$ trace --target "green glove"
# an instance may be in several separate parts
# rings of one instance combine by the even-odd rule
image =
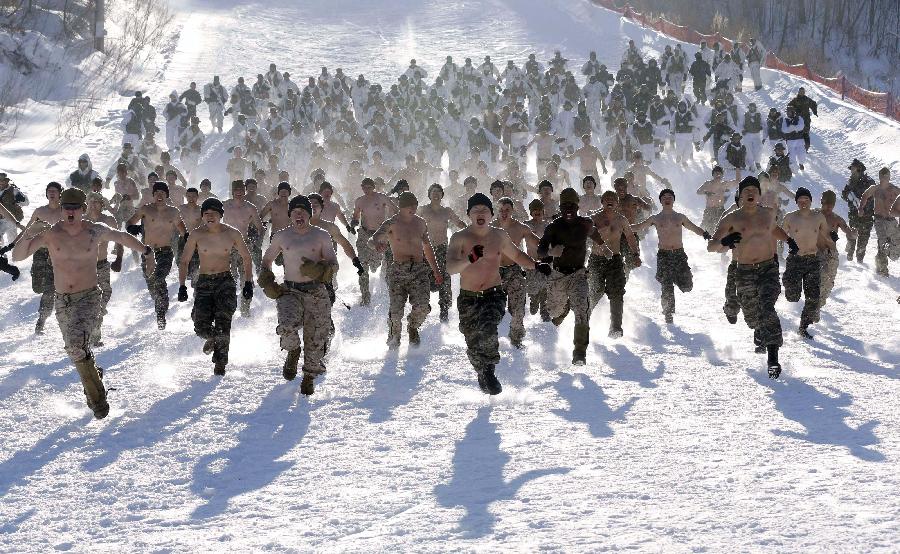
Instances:
[[[338,268],[337,264],[325,261],[313,262],[307,258],[303,258],[303,263],[300,268],[301,274],[315,280],[325,283],[330,283],[337,272]]]
[[[282,286],[275,281],[274,273],[270,269],[265,269],[260,272],[257,283],[263,289],[264,293],[268,298],[276,299],[284,294],[284,290]]]

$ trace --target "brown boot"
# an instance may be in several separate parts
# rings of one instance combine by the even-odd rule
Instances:
[[[286,357],[283,368],[283,377],[287,380],[292,380],[296,377],[298,369],[298,364],[301,352],[301,347],[293,350],[289,350]]]
[[[103,419],[108,415],[109,409],[109,405],[106,400],[106,391],[93,358],[90,357],[75,363],[76,368],[80,376],[88,406],[93,412],[97,419]]]
[[[314,382],[315,376],[310,373],[304,372],[303,378],[301,384],[300,390],[301,394],[308,396],[312,395],[315,389],[314,386]]]

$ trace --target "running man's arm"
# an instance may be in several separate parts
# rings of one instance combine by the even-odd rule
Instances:
[[[196,235],[189,237],[183,249],[181,257],[178,264],[179,278],[179,284],[184,287],[188,272],[189,263],[196,249],[197,240],[196,239]]]
[[[463,249],[463,242],[458,233],[454,233],[450,238],[448,246],[446,269],[449,274],[460,274],[470,263],[467,257],[467,253]]]
[[[233,243],[232,246],[237,252],[242,259],[243,271],[248,281],[252,281],[253,270],[252,269],[252,258],[243,237],[239,231],[235,230],[232,234]],[[190,257],[186,258],[189,262]],[[184,253],[188,253],[186,249]],[[190,237],[188,240],[192,240]]]
[[[333,224],[329,224],[326,229],[337,245],[341,247],[346,256],[352,260],[356,255],[355,251],[348,239],[342,234],[337,226]]]
[[[370,239],[369,240],[377,252],[384,252],[388,243],[386,236],[389,233],[393,222],[391,217],[382,223]]]
[[[279,238],[281,231],[274,233],[271,238],[270,243],[263,256],[261,265],[264,270],[272,271],[271,270],[273,262],[282,251],[281,242]]]
[[[21,237],[13,249],[12,254],[12,259],[14,262],[21,261],[31,256],[39,249],[46,246],[46,238],[44,235],[45,228],[39,231],[33,230],[30,232],[28,231],[32,226],[34,222],[38,221],[33,215],[31,220],[27,226]]]
[[[448,211],[450,221],[451,221],[461,229],[467,226],[465,222],[459,217],[453,209],[448,207],[447,209]],[[897,208],[900,209],[900,207]]]
[[[427,226],[423,219],[422,224],[424,230],[421,237],[423,252],[428,263],[432,270],[435,281],[439,285],[443,283],[443,277],[439,267],[438,266],[427,228]]]
[[[682,225],[699,236],[706,238],[710,237],[706,231],[695,224],[686,216],[682,214]]]
[[[502,254],[512,260],[523,268],[531,269],[535,269],[536,261],[529,256],[518,247],[512,241],[508,236],[502,241],[501,248]]]
[[[721,244],[721,239],[731,232],[732,228],[731,219],[732,221],[732,213],[723,217],[718,223],[716,229],[707,245],[707,251],[711,253],[723,253],[728,252],[729,248]]]
[[[655,224],[655,215],[652,215],[645,220],[631,226],[634,231],[639,233],[644,231]]]

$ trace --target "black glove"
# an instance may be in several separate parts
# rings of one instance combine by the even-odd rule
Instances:
[[[359,275],[363,275],[366,271],[364,267],[358,257],[354,257],[352,260],[352,264],[357,268],[357,272]]]
[[[141,224],[130,224],[126,226],[126,231],[130,234],[134,236],[138,235],[138,234],[142,233],[143,229]]]
[[[735,248],[736,245],[741,242],[742,236],[740,232],[732,232],[724,237],[720,240],[720,244],[727,247],[731,249]]]
[[[709,232],[705,231],[704,232],[702,236],[703,236],[704,240],[708,240],[707,241],[711,239],[711,236]]]
[[[10,264],[7,259],[5,255],[0,256],[0,271],[8,273],[12,278],[13,282],[17,280],[20,274],[19,269],[15,266]]]
[[[184,302],[188,300],[188,294],[186,285],[181,285],[178,290],[178,294],[177,298],[179,302]]]
[[[795,241],[794,239],[789,237],[786,242],[787,242],[789,250],[789,253],[794,254],[795,254],[799,251],[799,247]]]
[[[350,225],[354,230],[360,225],[360,221],[358,219],[352,218],[354,219],[351,219]]]
[[[355,235],[356,233],[356,232],[355,228],[348,224],[346,227],[348,233]]]
[[[479,244],[480,245],[474,245],[468,255],[468,259],[470,263],[474,263],[484,255],[484,246]]]
[[[4,255],[15,247],[15,241],[14,241],[9,244],[1,248],[0,249],[0,255]]]
[[[253,295],[253,285],[252,281],[246,281],[243,288],[242,293],[243,298],[247,300],[252,299]]]
[[[537,262],[534,269],[545,276],[550,276],[552,271],[552,267],[549,263],[543,262]]]
[[[122,268],[122,261],[121,257],[117,257],[110,265],[110,267],[111,271],[116,272],[120,272]]]
[[[830,238],[836,243],[837,242],[839,237],[837,232],[836,230],[832,230],[829,234]]]

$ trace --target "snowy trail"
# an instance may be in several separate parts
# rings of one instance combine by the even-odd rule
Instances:
[[[874,243],[864,265],[844,262],[812,346],[795,338],[800,306],[778,301],[785,334],[783,381],[769,382],[761,359],[748,350],[751,334],[743,323],[730,327],[721,313],[725,263],[694,236],[685,238],[695,277],[694,292],[677,295],[676,326],[663,325],[655,279],[655,237],[641,246],[645,265],[632,273],[626,293],[625,338],[610,341],[606,301],[594,313],[587,367],[570,367],[572,320],[556,329],[527,315],[525,351],[516,351],[501,337],[503,395],[489,400],[478,392],[453,310],[450,325],[439,325],[436,302],[422,330],[423,349],[386,354],[386,286],[373,278],[373,308],[335,308],[336,335],[325,381],[309,401],[281,377],[274,305],[257,290],[253,319],[235,319],[228,375],[214,379],[190,320],[190,305],[174,302],[165,333],[154,329],[150,297],[130,258],[115,282],[98,358],[112,386],[110,418],[98,422],[89,417],[54,323],[42,338],[31,335],[38,301],[26,277],[3,288],[9,307],[0,324],[0,550],[195,551],[223,550],[434,551],[485,549],[579,551],[619,548],[647,550],[896,550],[900,541],[900,410],[898,279],[874,277]],[[300,82],[324,65],[387,84],[414,58],[433,74],[446,55],[520,59],[533,50],[545,61],[557,47],[577,67],[592,48],[614,70],[630,37],[647,53],[660,52],[668,42],[581,0],[356,3],[349,0],[251,3],[198,0],[183,9],[177,43],[143,87],[155,99],[219,73],[226,84],[253,77],[274,62]],[[900,127],[806,83],[809,94],[820,101],[809,171],[791,184],[814,190],[842,187],[849,159],[862,156],[871,170],[888,163],[897,174]],[[112,123],[77,143],[45,138],[38,113],[14,144],[0,145],[0,168],[15,165],[33,200],[50,178],[61,178],[81,150],[110,161],[121,139]],[[699,160],[683,173],[664,159],[657,171],[673,180],[681,207],[698,220],[702,205],[692,192],[707,173]],[[791,76],[765,71],[766,90],[744,96],[763,106],[786,103],[800,83]],[[224,151],[208,152],[200,170],[224,190]],[[359,303],[355,273],[342,262],[338,295],[351,306]],[[28,149],[53,154],[13,154]]]

